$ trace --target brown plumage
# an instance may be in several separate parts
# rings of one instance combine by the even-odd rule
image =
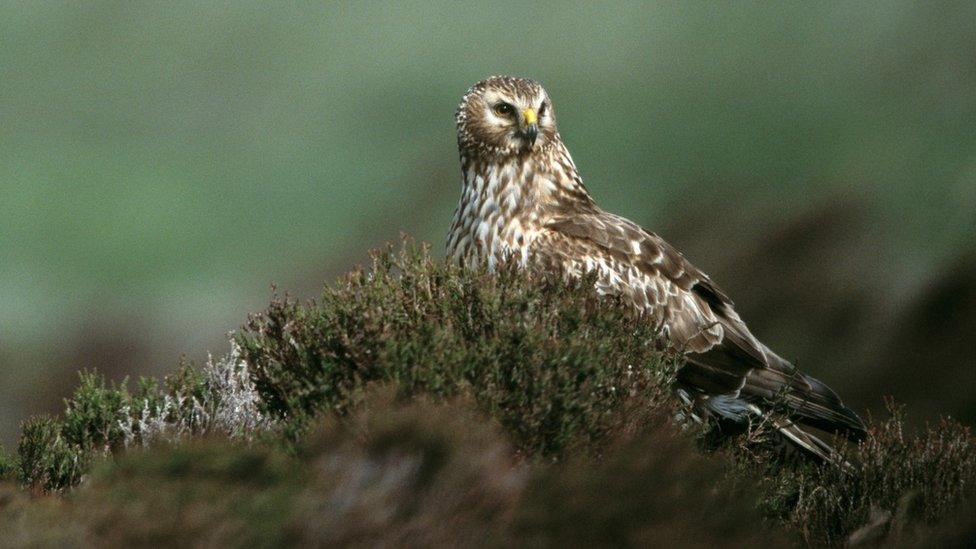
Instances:
[[[461,198],[447,239],[447,255],[464,265],[494,264],[506,258],[515,258],[520,265],[556,269],[573,276],[596,270],[598,292],[624,296],[651,322],[657,323],[670,343],[685,353],[687,361],[678,374],[678,394],[692,406],[696,417],[711,415],[741,423],[753,416],[768,418],[790,441],[814,455],[832,461],[833,450],[805,427],[841,432],[854,439],[863,436],[864,424],[825,384],[803,374],[756,339],[734,309],[732,301],[706,276],[660,237],[619,216],[601,210],[591,198],[557,130],[553,105],[546,91],[534,80],[497,75],[475,85],[462,97],[456,116],[462,178]],[[768,412],[769,404],[781,398],[791,410],[790,416]]]

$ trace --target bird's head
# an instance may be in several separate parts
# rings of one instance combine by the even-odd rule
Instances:
[[[506,76],[493,76],[472,86],[462,99],[456,114],[459,147],[463,150],[498,156],[508,156],[521,154],[548,147],[556,138],[556,123],[551,101],[543,87],[535,80]]]

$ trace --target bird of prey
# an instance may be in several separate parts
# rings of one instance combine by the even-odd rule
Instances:
[[[684,353],[685,364],[677,372],[676,389],[697,420],[706,417],[743,424],[754,418],[768,419],[786,439],[815,457],[834,462],[837,454],[815,432],[819,430],[842,434],[857,441],[866,433],[863,422],[825,384],[800,372],[756,338],[737,313],[731,300],[712,280],[660,237],[629,220],[601,209],[591,197],[557,129],[554,106],[546,90],[535,80],[495,75],[474,85],[464,94],[456,113],[457,135],[462,175],[461,195],[447,241],[447,256],[464,266],[493,265],[513,259],[519,266],[559,270],[570,277],[596,271],[597,292],[616,295],[633,304],[647,321],[657,323],[665,340]]]

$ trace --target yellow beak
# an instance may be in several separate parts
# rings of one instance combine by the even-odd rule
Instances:
[[[524,119],[526,125],[530,125],[537,124],[537,115],[534,109],[528,108],[523,111],[523,115]]]

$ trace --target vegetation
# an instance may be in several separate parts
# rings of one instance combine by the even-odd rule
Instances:
[[[567,282],[551,276],[527,276],[505,267],[496,273],[464,272],[431,259],[426,251],[408,246],[404,251],[377,253],[370,269],[352,272],[312,304],[277,298],[233,337],[231,354],[198,367],[186,364],[166,380],[113,385],[96,373],[85,373],[62,418],[38,417],[26,422],[15,456],[0,458],[0,530],[17,534],[4,541],[16,546],[70,543],[337,544],[621,545],[665,540],[682,545],[833,544],[878,540],[933,543],[964,539],[974,530],[964,511],[973,505],[976,459],[970,429],[948,419],[914,434],[905,430],[902,410],[892,405],[891,417],[872,422],[868,441],[845,450],[852,466],[841,468],[780,460],[774,438],[760,426],[715,446],[707,429],[674,422],[681,410],[669,397],[668,384],[680,360],[660,349],[650,323],[635,322],[627,307],[589,292],[591,281]]]
[[[572,444],[588,446],[604,438],[637,412],[625,410],[629,396],[643,395],[649,407],[661,399],[660,387],[678,362],[655,349],[656,331],[650,323],[634,323],[627,307],[591,295],[592,280],[567,283],[558,278],[541,276],[529,281],[515,269],[469,274],[433,261],[424,250],[408,250],[401,255],[377,254],[371,269],[351,273],[337,288],[326,290],[319,305],[304,306],[289,300],[274,300],[266,313],[252,318],[235,340],[251,369],[266,414],[287,423],[289,432],[300,430],[306,420],[325,410],[343,415],[360,401],[365,384],[374,381],[396,381],[404,396],[422,393],[440,397],[470,393],[483,411],[498,420],[512,435],[521,452],[556,457]]]

